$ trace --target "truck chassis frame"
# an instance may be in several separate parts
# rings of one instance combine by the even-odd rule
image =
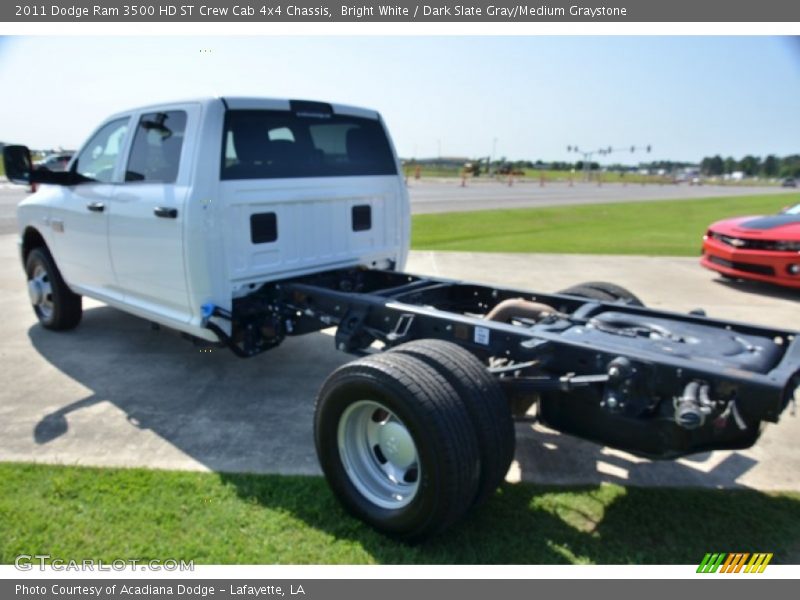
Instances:
[[[750,447],[759,437],[762,421],[776,422],[788,403],[796,400],[800,343],[795,332],[706,318],[701,310],[686,314],[652,310],[641,306],[602,302],[565,294],[544,294],[381,270],[356,268],[324,272],[290,280],[267,283],[246,297],[235,300],[232,315],[216,309],[208,324],[221,334],[213,316],[232,319],[233,334],[224,339],[239,356],[251,356],[277,345],[286,335],[298,335],[336,326],[335,343],[339,350],[356,354],[370,353],[373,342],[381,342],[385,349],[414,340],[437,339],[455,343],[481,358],[498,379],[517,417],[535,404],[537,418],[555,429],[652,458],[671,458],[700,451]],[[688,331],[713,332],[751,345],[753,340],[769,340],[783,355],[763,373],[724,360],[650,350],[634,341],[641,332],[618,331],[617,335],[565,336],[563,330],[596,330],[596,316],[612,312],[618,318],[666,320]],[[540,321],[515,316],[506,322],[487,318],[487,313],[504,301],[544,304],[554,309]]]

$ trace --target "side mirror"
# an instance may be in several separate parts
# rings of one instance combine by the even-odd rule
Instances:
[[[12,182],[23,185],[40,184],[63,185],[74,185],[88,180],[83,177],[72,172],[54,172],[47,169],[36,169],[33,165],[30,151],[26,146],[18,145],[8,145],[3,147],[3,158],[7,178]]]
[[[33,171],[32,161],[30,151],[26,146],[14,145],[9,145],[3,147],[3,157],[6,175],[11,182],[23,185],[29,185],[33,183],[31,178]]]

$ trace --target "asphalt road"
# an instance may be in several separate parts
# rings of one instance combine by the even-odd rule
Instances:
[[[16,207],[19,202],[27,196],[21,187],[16,186],[12,187],[8,184],[0,183],[0,235],[17,232],[16,219]]]
[[[471,181],[464,188],[456,181],[419,182],[410,180],[409,189],[413,212],[418,214],[444,212],[486,210],[496,208],[516,208],[623,202],[671,200],[765,194],[793,194],[798,198],[798,190],[775,187],[701,186],[690,186],[686,184],[659,185],[655,184],[641,185],[605,184],[600,187],[596,184],[576,183],[572,186],[566,183],[549,183],[542,186],[534,182],[516,183],[512,186],[494,181]]]
[[[351,358],[336,351],[329,332],[288,339],[281,347],[255,358],[242,361],[223,349],[204,353],[169,330],[152,331],[145,321],[87,300],[82,324],[70,333],[44,331],[36,322],[28,301],[12,235],[0,236],[0,296],[5,316],[0,322],[0,357],[5,375],[0,390],[0,460],[107,466],[138,466],[174,469],[319,474],[311,435],[314,397],[328,373]],[[638,293],[650,306],[684,311],[703,305],[714,316],[796,328],[800,294],[757,285],[728,285],[698,266],[695,259],[543,255],[500,255],[414,252],[408,266],[409,271],[552,292],[587,279],[616,281]],[[778,426],[769,426],[756,447],[745,451],[707,453],[675,461],[652,462],[528,424],[517,424],[517,454],[508,479],[563,484],[614,482],[625,484],[800,490],[800,420],[786,415]]]
[[[576,183],[571,187],[565,183],[551,183],[542,187],[537,183],[518,183],[510,187],[506,184],[491,181],[471,182],[464,188],[456,181],[443,180],[418,182],[411,179],[409,183],[412,210],[414,214],[426,213],[483,210],[497,208],[514,208],[619,202],[669,200],[741,195],[768,194],[792,194],[798,198],[798,191],[772,187],[695,186],[681,185],[635,185],[607,184],[599,187],[595,184]],[[26,195],[24,188],[0,182],[0,235],[16,232],[15,207]]]

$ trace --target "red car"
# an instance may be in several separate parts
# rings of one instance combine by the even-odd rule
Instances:
[[[704,238],[701,265],[730,278],[756,280],[800,289],[800,203],[775,215],[732,218],[711,224]]]

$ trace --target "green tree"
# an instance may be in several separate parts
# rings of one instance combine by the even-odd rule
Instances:
[[[724,165],[723,160],[720,155],[716,155],[716,156],[704,158],[701,162],[701,170],[705,175],[712,176],[718,176],[723,174],[724,170]]]
[[[730,174],[737,170],[737,165],[738,167],[737,161],[732,157],[730,156],[724,159],[724,163],[723,172],[726,174]]]
[[[760,158],[751,155],[747,155],[740,160],[738,164],[739,170],[741,170],[746,176],[750,177],[754,176],[759,173],[760,167]]]
[[[779,162],[778,158],[774,155],[769,155],[765,157],[763,162],[761,171],[764,176],[769,177],[774,177],[778,174],[779,168]]]
[[[800,177],[800,155],[791,155],[781,159],[780,163],[779,172],[779,177]]]

